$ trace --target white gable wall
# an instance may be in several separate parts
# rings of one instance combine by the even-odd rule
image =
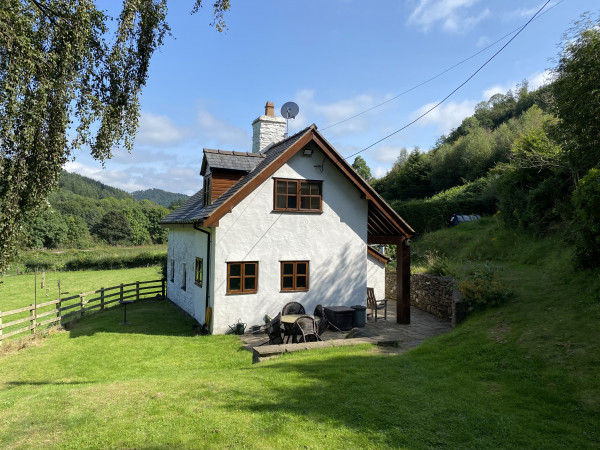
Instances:
[[[205,322],[205,301],[208,275],[207,270],[206,248],[208,236],[204,233],[196,230],[190,225],[169,225],[167,272],[167,297],[195,319],[201,324]],[[203,282],[201,287],[195,284],[195,257],[203,258]],[[182,290],[183,280],[183,263],[186,263],[186,290]],[[171,283],[171,263],[174,259],[175,277]]]
[[[375,297],[377,300],[381,300],[385,298],[385,265],[382,261],[367,253],[367,281],[368,287],[372,287],[374,290]]]
[[[262,324],[264,314],[275,316],[287,302],[297,301],[303,304],[308,314],[312,313],[316,305],[366,305],[367,269],[366,247],[367,231],[367,201],[360,198],[360,191],[319,151],[315,151],[312,156],[305,156],[300,152],[224,216],[220,220],[215,232],[214,297],[213,333],[222,333],[239,320],[249,325]],[[308,213],[282,213],[273,211],[273,178],[323,180],[323,210],[322,214]],[[226,295],[226,262],[259,261],[258,293],[253,294]],[[280,261],[309,261],[309,292],[280,292]],[[324,162],[323,171],[314,167]]]

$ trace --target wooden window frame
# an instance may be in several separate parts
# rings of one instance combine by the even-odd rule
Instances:
[[[258,261],[254,261],[242,262],[239,261],[235,262],[227,262],[226,292],[226,294],[230,295],[249,294],[253,294],[258,292],[259,273],[258,274],[259,266]],[[233,278],[240,278],[240,290],[230,290],[230,280]],[[248,278],[255,278],[255,289],[245,289],[245,280]],[[231,266],[239,263],[240,267],[240,276],[231,276]],[[245,274],[245,267],[249,265],[255,265],[255,273],[252,277]]]
[[[209,174],[204,177],[203,190],[203,206],[208,206],[211,204],[212,186],[212,174]]]
[[[173,283],[175,282],[175,259],[173,258],[171,258],[171,267],[170,282]]]
[[[186,263],[182,263],[182,283],[181,288],[184,292],[185,291],[187,290],[187,272]]]
[[[281,292],[305,292],[309,291],[310,285],[310,261],[306,260],[300,261],[280,261],[280,288]],[[292,273],[293,286],[290,288],[284,288],[284,268],[284,264],[293,264],[293,275]],[[306,264],[306,286],[298,288],[297,285],[297,280],[298,276],[297,269],[298,264]],[[285,275],[287,277],[290,275]]]
[[[203,281],[203,258],[197,257],[196,256],[195,263],[195,273],[194,282],[197,286],[202,287]]]
[[[289,179],[283,178],[274,178],[273,189],[273,211],[282,212],[322,213],[323,195],[323,180]],[[286,182],[286,194],[278,194],[277,190],[278,182]],[[277,207],[277,201],[278,195],[286,197],[286,208]],[[296,196],[296,207],[292,208],[287,207],[288,202],[287,198]],[[319,208],[317,209],[310,208],[311,200],[313,198],[319,198]],[[291,194],[287,193],[287,188],[290,183],[296,183],[295,194]],[[311,185],[318,185],[319,189],[319,194],[311,194]],[[308,198],[309,208],[301,208],[302,198]],[[302,185],[309,185],[309,195],[302,194]]]

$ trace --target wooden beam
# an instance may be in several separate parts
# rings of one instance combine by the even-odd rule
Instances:
[[[397,271],[396,275],[397,291],[397,324],[410,324],[410,246],[406,246],[406,238],[402,238],[401,244],[397,245],[396,251]]]
[[[399,235],[388,236],[376,235],[367,235],[367,244],[388,244],[401,245],[403,241],[403,236]]]

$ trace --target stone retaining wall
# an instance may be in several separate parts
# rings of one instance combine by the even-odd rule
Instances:
[[[462,312],[455,318],[456,314],[457,302],[460,309],[461,301],[461,297],[459,292],[454,289],[454,280],[451,278],[438,276],[427,274],[415,274],[411,276],[411,305],[443,319],[450,320],[454,318],[453,322],[459,323],[464,318]],[[386,298],[391,299],[396,299],[396,273],[392,271],[386,271]]]

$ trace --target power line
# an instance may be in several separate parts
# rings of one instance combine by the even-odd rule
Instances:
[[[436,79],[457,67],[483,53],[508,37],[518,32],[522,27],[515,29],[499,38],[495,41],[479,51],[451,66],[439,73],[416,85],[385,101],[371,107],[354,115],[320,129],[322,131],[329,129],[353,119],[393,101],[406,94]],[[550,11],[550,10],[564,2],[566,0],[561,0],[539,15],[536,19]]]
[[[404,130],[424,117],[443,103],[467,83],[513,41],[538,15],[546,6],[551,0],[547,0],[537,12],[520,28],[516,34],[497,51],[473,73],[464,81],[439,102],[412,121],[395,131],[391,133],[365,148],[343,159],[348,159],[357,155],[367,150],[394,135]]]

